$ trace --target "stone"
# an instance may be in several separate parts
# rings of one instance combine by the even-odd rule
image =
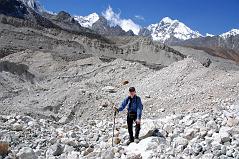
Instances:
[[[160,137],[165,138],[167,134],[168,133],[164,130],[155,128],[156,129],[149,130],[146,134],[141,136],[140,139],[143,139],[154,136],[155,137]]]
[[[89,144],[85,141],[80,141],[79,145],[82,147],[89,147]]]
[[[140,153],[130,153],[132,154],[128,154],[126,157],[126,159],[142,159],[142,157]]]
[[[184,136],[183,137],[189,140],[193,139],[194,138],[195,130],[191,128],[189,129],[185,129]]]
[[[35,153],[32,149],[28,147],[25,147],[23,148],[18,152],[16,156],[20,159],[37,159],[37,155],[36,157]]]
[[[227,142],[231,140],[230,138],[230,134],[228,133],[232,130],[231,129],[226,127],[222,127],[219,132],[219,135],[221,139],[222,143],[223,143]]]
[[[217,144],[215,143],[221,143],[222,141],[221,142],[221,138],[219,134],[220,133],[215,133],[212,135],[213,141],[213,143]]]
[[[110,106],[110,102],[107,100],[103,100],[105,101],[102,101],[101,105],[102,107],[106,107]]]
[[[116,144],[116,145],[120,143],[121,141],[122,140],[118,137],[114,137],[114,144]]]
[[[61,118],[58,122],[61,124],[65,124],[71,121],[69,119],[67,116],[65,116]]]
[[[110,149],[107,150],[102,153],[102,154],[101,158],[104,159],[114,159],[114,154],[112,150]]]
[[[64,144],[71,146],[76,146],[77,144],[77,143],[74,138],[61,138],[61,142]]]
[[[197,144],[193,144],[192,146],[192,149],[195,155],[198,155],[203,149],[203,147],[199,144],[195,143]]]
[[[214,120],[210,120],[210,121],[206,123],[206,126],[207,128],[217,130],[218,128],[218,127],[215,121]]]
[[[168,124],[165,124],[163,128],[167,133],[172,133],[173,132],[173,128],[172,125]]]
[[[63,153],[64,149],[64,146],[62,144],[58,143],[55,144],[51,146],[50,145],[50,149],[49,147],[46,153],[47,155],[48,156],[59,156]]]
[[[102,91],[110,93],[115,93],[116,91],[115,87],[111,86],[107,86],[103,88],[102,87]]]
[[[233,151],[234,153],[233,149],[229,149],[226,153],[226,156],[231,157],[233,157]]]
[[[70,132],[69,135],[71,138],[76,138],[77,136],[75,132]]]
[[[228,117],[227,121],[227,125],[231,127],[236,126],[239,124],[239,120],[237,118],[229,117]]]
[[[130,82],[128,80],[124,80],[122,83],[124,85],[126,85]]]
[[[23,129],[23,125],[19,123],[14,123],[12,126],[12,130],[15,131],[22,131]]]
[[[201,156],[203,157],[200,158],[207,159],[213,159],[213,154],[211,153],[207,153]]]
[[[87,156],[89,154],[94,151],[94,148],[89,147],[83,152],[83,156]]]
[[[173,141],[177,146],[181,145],[185,147],[187,146],[188,142],[188,140],[182,137],[178,137],[173,140]]]

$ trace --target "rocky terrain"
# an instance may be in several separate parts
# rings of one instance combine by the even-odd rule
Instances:
[[[0,6],[0,159],[70,159],[97,158],[101,159],[125,158],[129,159],[174,158],[201,158],[205,159],[228,158],[239,158],[238,140],[239,122],[239,64],[233,61],[214,56],[206,51],[180,46],[171,47],[161,43],[153,41],[150,37],[130,36],[120,28],[113,34],[99,34],[91,29],[82,27],[70,14],[63,12],[53,15],[34,10],[37,6],[31,1],[4,0],[0,2],[4,7]],[[129,86],[136,86],[137,94],[141,97],[144,107],[142,119],[142,125],[139,144],[131,143],[128,147],[126,143],[128,136],[126,121],[126,111],[117,115],[116,120],[115,134],[112,147],[113,123],[113,106],[119,106],[121,102],[127,95]],[[143,33],[148,35],[147,30],[142,30]],[[10,9],[4,8],[10,6],[15,6]],[[92,27],[97,27],[97,21]]]

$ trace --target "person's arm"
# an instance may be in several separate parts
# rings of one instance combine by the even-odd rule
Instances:
[[[143,106],[141,100],[141,98],[140,97],[136,97],[138,98],[137,101],[137,120],[141,120],[142,110]]]
[[[118,109],[119,111],[123,111],[126,106],[128,103],[129,97],[125,98],[121,104],[121,105]]]

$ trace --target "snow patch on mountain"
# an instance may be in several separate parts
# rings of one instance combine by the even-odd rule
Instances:
[[[225,39],[230,37],[233,36],[238,35],[239,33],[239,29],[233,29],[229,31],[220,35],[219,36]]]
[[[181,22],[180,22],[177,20],[172,20],[172,19],[168,17],[164,17],[159,23],[149,25],[147,28],[151,33],[153,40],[159,41],[164,43],[166,41],[171,38],[176,38],[180,40],[186,40],[188,39],[202,37],[202,36],[198,31],[194,31]]]
[[[80,25],[84,27],[91,28],[94,23],[98,20],[99,20],[99,15],[96,13],[92,13],[92,14],[87,15],[89,16],[74,16],[74,19],[79,22]]]
[[[140,30],[141,26],[135,23],[130,19],[123,19],[120,17],[120,13],[115,13],[111,7],[110,5],[103,13],[102,11],[102,14],[107,20],[111,26],[116,26],[116,25],[120,26],[123,30],[127,32],[127,31],[131,30],[133,31],[135,35],[139,35],[138,34]]]

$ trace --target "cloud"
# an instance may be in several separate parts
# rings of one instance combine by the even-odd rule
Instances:
[[[139,15],[135,15],[135,18],[139,20],[145,20],[145,18],[143,16]]]
[[[135,23],[130,19],[121,19],[120,14],[121,13],[115,13],[111,7],[110,5],[103,13],[102,11],[102,14],[108,21],[111,26],[114,26],[119,25],[123,30],[127,31],[132,30],[136,36],[139,32],[141,27],[139,27],[141,26]]]

